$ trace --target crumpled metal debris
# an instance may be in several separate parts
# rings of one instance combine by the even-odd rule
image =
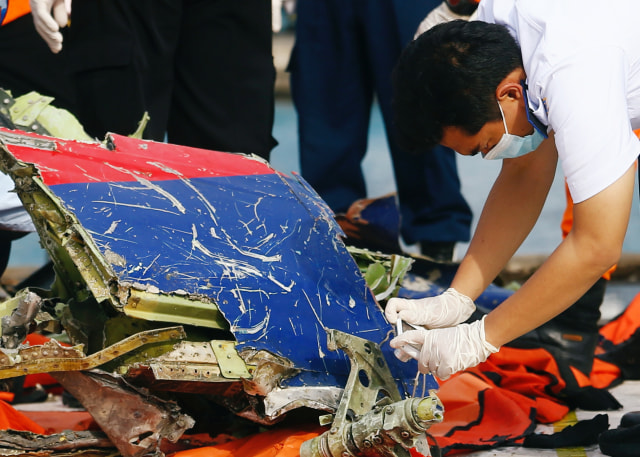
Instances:
[[[371,343],[389,370],[383,382],[385,390],[397,392],[398,402],[413,390],[416,363],[404,364],[395,359],[388,344],[393,331],[355,259],[342,242],[343,234],[328,207],[300,176],[285,176],[255,157],[176,146],[110,135],[104,143],[79,142],[0,130],[0,168],[12,176],[19,194],[53,263],[57,275],[51,290],[39,296],[46,302],[55,303],[55,317],[72,348],[5,348],[6,362],[0,369],[0,377],[36,372],[65,372],[69,379],[84,379],[86,370],[98,368],[124,380],[128,385],[170,398],[180,407],[187,396],[198,392],[203,404],[211,402],[259,424],[274,424],[295,408],[308,407],[333,413],[352,391],[350,357],[331,348],[326,337],[336,330]],[[380,300],[395,292],[409,263],[369,259]],[[137,457],[139,452],[156,452],[159,436],[111,428],[111,439],[125,457]],[[110,395],[113,402],[123,393],[93,386],[96,399]],[[168,440],[184,429],[159,428],[158,432]],[[196,428],[207,421],[190,410]],[[48,349],[66,352],[57,359],[49,357]],[[37,364],[22,356],[37,350]],[[427,378],[428,388],[438,387],[432,377]],[[88,408],[99,414],[98,401]],[[16,313],[16,322],[26,321]]]
[[[138,457],[151,453],[157,453],[162,439],[176,442],[186,430],[194,425],[194,420],[186,414],[182,414],[177,404],[165,401],[142,390],[129,385],[120,377],[115,377],[103,372],[56,372],[52,374],[68,392],[72,394],[87,410],[124,457]]]

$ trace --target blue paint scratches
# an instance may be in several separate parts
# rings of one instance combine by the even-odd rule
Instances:
[[[274,173],[260,175],[198,178],[155,181],[99,182],[54,185],[50,187],[91,235],[98,249],[110,261],[119,281],[146,285],[167,293],[178,291],[206,295],[216,302],[229,322],[241,350],[245,347],[267,350],[291,360],[296,367],[307,372],[307,376],[288,380],[289,385],[344,385],[350,369],[348,358],[340,351],[328,351],[324,329],[337,329],[381,344],[393,373],[408,386],[417,372],[415,363],[402,364],[393,356],[388,344],[390,328],[351,256],[340,239],[340,230],[327,206],[303,180]],[[432,379],[428,389],[437,387]]]

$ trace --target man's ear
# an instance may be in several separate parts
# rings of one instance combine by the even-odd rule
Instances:
[[[504,81],[499,84],[496,90],[496,98],[501,102],[514,101],[518,101],[523,99],[523,88],[519,82],[514,82]]]
[[[500,102],[513,101],[518,101],[524,98],[521,82],[523,78],[524,70],[519,68],[514,70],[502,80],[496,89],[496,97]]]

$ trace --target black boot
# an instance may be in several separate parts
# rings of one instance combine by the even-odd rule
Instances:
[[[620,427],[616,429],[606,431],[600,434],[598,438],[598,442],[601,452],[606,455],[614,457],[637,457],[640,453],[640,424],[629,427]]]
[[[345,244],[374,251],[390,254],[401,254],[402,250],[399,242],[400,236],[400,215],[395,194],[390,194],[382,197],[358,200],[351,205],[346,213],[337,213],[335,218],[346,236]]]
[[[640,425],[640,411],[633,411],[624,414],[621,419],[620,423],[620,427],[626,428]]]
[[[627,457],[640,455],[640,412],[636,411],[624,414],[617,429],[609,430],[600,434],[598,438],[599,447],[603,454],[615,457]]]

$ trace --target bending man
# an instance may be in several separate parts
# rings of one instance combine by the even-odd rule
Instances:
[[[482,0],[478,9],[478,21],[456,21],[436,26],[408,45],[395,71],[395,105],[398,130],[408,148],[425,151],[428,145],[443,144],[466,156],[481,154],[485,159],[503,159],[502,169],[486,202],[471,244],[448,291],[440,296],[420,301],[393,299],[385,310],[389,321],[402,320],[434,330],[412,330],[393,340],[390,344],[418,358],[420,371],[431,372],[443,379],[456,372],[478,364],[503,345],[545,323],[575,302],[619,259],[631,210],[636,160],[640,152],[640,144],[632,131],[640,126],[640,32],[633,19],[640,10],[640,4],[626,0],[624,18],[596,2],[539,0],[535,2]],[[537,220],[554,177],[559,157],[575,205],[573,229],[536,273],[517,292],[482,319],[470,324],[462,323],[474,310],[473,300],[492,282],[526,237]]]

